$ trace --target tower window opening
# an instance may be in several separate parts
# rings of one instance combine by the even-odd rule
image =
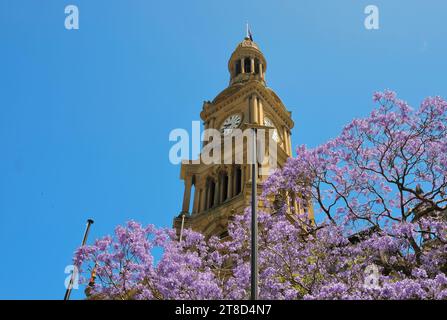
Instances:
[[[251,59],[248,57],[244,59],[244,67],[245,73],[250,73],[252,72],[251,67]]]
[[[236,60],[235,67],[235,76],[239,75],[241,72],[241,63],[239,59],[237,62]]]
[[[216,187],[214,179],[210,178],[207,178],[206,187],[204,191],[205,193],[205,197],[204,210],[207,210],[213,207],[215,203],[214,199],[215,195],[215,191]]]
[[[242,186],[242,172],[240,167],[237,167],[235,171],[235,193],[233,194],[237,195],[241,192]]]
[[[255,74],[260,74],[260,62],[258,58],[255,58]]]
[[[210,181],[208,177],[204,190],[204,197],[205,199],[203,205],[203,210],[205,210],[209,209],[209,193]]]
[[[210,182],[209,198],[210,196],[209,203],[209,208],[211,208],[213,207],[215,203],[214,199],[215,193],[215,183],[212,179]]]

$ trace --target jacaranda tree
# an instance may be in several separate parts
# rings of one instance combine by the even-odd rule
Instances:
[[[297,157],[289,159],[285,166],[270,176],[264,186],[263,201],[267,210],[259,214],[259,261],[260,297],[266,299],[447,299],[447,102],[439,97],[425,99],[418,109],[414,110],[391,91],[374,94],[374,100],[378,105],[367,118],[354,120],[344,128],[340,136],[314,149],[301,146],[297,149]],[[249,254],[249,236],[250,214],[247,210],[244,214],[236,215],[229,225],[229,240],[223,241],[216,238],[206,239],[199,233],[186,229],[181,243],[173,230],[144,227],[134,221],[116,228],[115,234],[96,241],[94,245],[78,248],[74,263],[80,267],[86,283],[93,269],[96,276],[87,289],[88,297],[94,299],[245,299],[249,297],[250,277]],[[307,210],[295,211],[294,207],[309,208],[314,207],[315,219],[310,219]],[[161,257],[155,262],[152,250],[157,247],[162,249]]]

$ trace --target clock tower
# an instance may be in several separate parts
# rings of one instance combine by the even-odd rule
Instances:
[[[231,136],[233,132],[239,129],[243,130],[253,126],[266,126],[270,128],[270,141],[274,141],[276,145],[275,167],[280,168],[292,154],[291,141],[291,133],[294,123],[289,112],[275,92],[266,85],[267,62],[263,54],[250,35],[237,45],[228,62],[228,70],[230,74],[229,86],[222,91],[211,101],[204,101],[200,116],[203,121],[205,131],[212,129],[219,134],[214,137],[212,142],[222,141]],[[223,155],[221,163],[204,163],[202,158],[206,147],[209,143],[205,139],[199,160],[182,162],[180,177],[184,181],[185,185],[182,209],[180,213],[174,220],[174,226],[179,234],[181,228],[191,228],[202,233],[207,237],[214,235],[224,238],[228,235],[227,230],[228,221],[236,214],[242,213],[244,209],[250,206],[251,196],[251,179],[256,179],[258,186],[258,194],[262,193],[262,183],[268,176],[260,173],[256,178],[251,176],[250,164],[247,160],[250,152],[248,139],[236,141],[231,147],[229,154]],[[271,163],[258,165],[263,172],[267,172]],[[244,161],[235,161],[238,157]],[[263,203],[258,203],[261,208]],[[293,205],[298,208],[298,203]]]

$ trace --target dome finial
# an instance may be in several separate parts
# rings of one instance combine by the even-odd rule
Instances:
[[[246,39],[251,39],[249,40],[253,41],[253,37],[248,23],[247,21],[246,26]]]

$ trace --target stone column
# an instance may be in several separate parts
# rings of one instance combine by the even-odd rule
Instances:
[[[244,58],[241,58],[240,62],[241,60],[241,73],[244,74],[245,73],[245,69]]]
[[[288,214],[290,214],[292,210],[291,211],[292,207],[290,204],[289,192],[287,190],[285,193],[286,201],[286,205],[287,209],[286,209]]]
[[[251,164],[249,164],[245,166],[244,171],[245,180],[244,183],[244,187],[245,189],[245,184],[250,182],[251,176]],[[249,186],[248,190],[249,189],[248,191],[252,190],[251,189]]]
[[[224,194],[223,186],[224,182],[223,179],[223,175],[219,174],[219,194],[218,199],[219,197],[219,203],[223,203],[223,192]]]
[[[204,208],[205,210],[209,209],[210,205],[210,190],[211,192],[210,184],[211,184],[209,180],[207,180],[205,188],[205,201]]]
[[[219,186],[220,182],[218,178],[215,182],[214,195],[214,206],[220,204],[220,190],[221,188]]]
[[[259,71],[261,79],[265,80],[264,79],[264,77],[263,64],[261,63],[259,63]]]
[[[196,211],[193,210],[193,213],[199,213],[201,210],[201,204],[202,190],[196,187],[195,194],[196,192],[195,201],[195,209]]]
[[[284,140],[284,148],[287,154],[290,155],[291,155],[290,140],[289,132],[288,131],[287,127],[284,126],[284,132],[283,130]]]
[[[200,191],[200,197],[199,212],[201,212],[205,210],[206,208],[206,187],[204,186]]]
[[[182,208],[182,212],[189,212],[190,199],[192,183],[192,177],[187,177],[185,180],[185,186],[183,202]]]
[[[250,58],[251,66],[251,73],[254,73],[255,71],[255,61],[253,57]]]
[[[296,193],[294,192],[292,192],[291,195],[292,199],[293,209],[295,211],[295,215],[297,213],[299,213],[299,204],[298,202],[299,200]]]
[[[200,192],[198,187],[196,183],[195,188],[194,195],[193,206],[192,213],[196,213],[199,212],[200,208],[199,210],[200,196]]]
[[[248,166],[244,165],[241,165],[241,191],[242,193],[245,188],[245,184],[246,182],[245,180],[247,176],[246,173],[246,167]]]
[[[255,95],[252,95],[250,98],[250,117],[251,123],[257,123],[258,118],[257,107],[257,99]]]
[[[263,106],[261,98],[258,97],[257,99],[258,105],[258,113],[259,121],[258,119],[259,124],[263,125],[264,123],[264,113]]]
[[[256,123],[260,124],[259,119],[259,111],[258,113],[259,107],[259,100],[260,100],[258,96],[256,94],[254,97],[255,101],[254,99],[255,107],[255,117]]]
[[[301,214],[301,207],[299,202],[300,200],[297,196],[295,203],[296,201],[295,205],[295,209],[298,214]]]

